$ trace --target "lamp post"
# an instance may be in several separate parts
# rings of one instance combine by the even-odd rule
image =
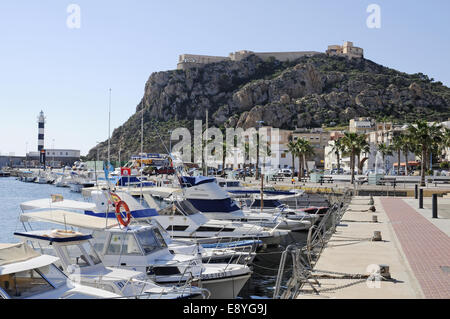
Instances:
[[[170,130],[168,131],[169,135],[169,156],[171,153],[171,135],[173,131],[174,130]]]
[[[261,121],[256,121],[257,125],[258,123],[257,140],[257,151],[256,162],[255,177],[256,181],[259,177],[259,173],[258,171],[259,165],[259,144],[260,146],[259,140],[260,138],[259,131],[261,127],[264,122],[265,121],[259,120]]]
[[[53,137],[52,142],[52,150],[53,156],[52,163],[51,167],[54,166],[55,158],[55,148],[54,146],[55,140]]]

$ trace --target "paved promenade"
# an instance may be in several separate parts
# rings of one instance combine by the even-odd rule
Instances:
[[[417,279],[426,298],[450,298],[450,237],[442,230],[426,218],[404,200],[397,198],[382,198],[381,202],[399,240],[404,253]],[[450,220],[445,220],[449,225]]]
[[[318,295],[314,294],[310,288],[304,286],[305,292],[297,298],[304,299],[328,298],[351,299],[363,298],[372,299],[414,299],[431,298],[435,299],[450,298],[450,223],[448,207],[450,200],[439,198],[441,209],[438,219],[431,220],[431,210],[427,207],[429,203],[425,201],[425,209],[419,211],[417,201],[412,198],[374,197],[376,212],[369,212],[368,197],[357,196],[353,198],[351,204],[316,264],[314,269],[353,274],[370,274],[370,265],[384,264],[389,266],[393,281],[381,281],[379,287],[375,287],[367,282],[358,283],[354,280],[342,280],[323,278],[318,279],[321,285],[315,288],[322,292]],[[381,231],[383,241],[370,241],[374,231]],[[373,214],[377,216],[378,223],[371,222]]]

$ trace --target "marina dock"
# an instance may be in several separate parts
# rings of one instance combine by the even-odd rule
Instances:
[[[368,195],[353,197],[335,232],[327,243],[314,267],[313,276],[309,279],[310,285],[305,283],[301,289],[297,299],[321,299],[325,298],[350,299],[368,298],[369,299],[450,298],[450,218],[450,199],[440,198],[440,210],[439,219],[431,219],[431,201],[424,201],[424,209],[418,209],[418,200],[411,198],[375,197],[373,205],[377,211],[371,212]],[[379,269],[378,265],[383,265],[380,269],[388,269],[389,275],[379,281],[367,280],[367,275],[374,273]],[[380,232],[381,240],[374,241],[374,232]],[[376,215],[377,222],[372,221]],[[318,293],[314,292],[314,287]]]

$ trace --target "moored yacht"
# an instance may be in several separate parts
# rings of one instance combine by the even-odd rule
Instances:
[[[0,299],[76,299],[119,298],[121,296],[112,292],[79,284],[69,279],[55,264],[59,260],[55,256],[40,254],[31,247],[23,243],[17,243],[15,244],[0,244]]]
[[[208,296],[209,292],[188,285],[184,287],[166,287],[160,286],[149,280],[144,273],[132,270],[114,267],[105,267],[101,257],[95,250],[91,243],[92,235],[88,235],[73,231],[57,230],[45,230],[41,231],[15,232],[14,235],[23,241],[29,241],[33,244],[37,245],[41,251],[48,251],[48,253],[56,255],[59,259],[60,265],[66,274],[72,275],[83,284],[113,292],[126,298],[153,299],[168,299],[191,298],[203,297]]]
[[[200,287],[207,289],[211,294],[211,298],[219,298],[230,299],[235,298],[252,273],[248,266],[237,264],[203,264],[201,254],[189,255],[181,254],[170,250],[168,245],[158,227],[154,225],[130,225],[122,228],[115,219],[95,217],[62,210],[49,210],[24,213],[20,216],[23,223],[34,221],[41,221],[66,225],[79,228],[82,232],[91,232],[95,249],[102,257],[104,264],[109,267],[119,267],[144,272],[147,276],[158,284],[171,286],[197,280]]]
[[[310,224],[314,224],[318,221],[320,216],[314,212],[315,213],[309,213],[306,211],[298,209],[291,209],[285,204],[280,201],[280,196],[270,196],[264,195],[262,198],[259,194],[253,196],[252,200],[248,200],[240,207],[243,207],[244,212],[263,213],[269,214],[277,216],[282,216],[288,219],[288,220],[305,221],[309,222]]]
[[[223,219],[223,221],[230,220],[236,222],[240,222],[262,227],[268,227],[273,229],[298,231],[310,229],[312,223],[307,220],[294,220],[285,218],[282,214],[266,214],[263,212],[256,213],[250,210],[243,211],[238,205],[234,199],[216,183],[216,179],[214,178],[200,176],[194,177],[183,176],[179,178],[182,186],[184,198],[192,204],[196,209],[209,218]],[[171,196],[174,198],[177,196]]]

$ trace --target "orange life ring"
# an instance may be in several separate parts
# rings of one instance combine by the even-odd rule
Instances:
[[[131,214],[130,210],[128,206],[125,201],[119,200],[121,201],[117,202],[115,206],[116,208],[115,213],[116,211],[116,218],[118,219],[119,223],[126,227],[127,226],[128,226],[131,220]],[[121,215],[121,211],[120,210],[122,205],[126,212],[126,220],[124,221]]]

